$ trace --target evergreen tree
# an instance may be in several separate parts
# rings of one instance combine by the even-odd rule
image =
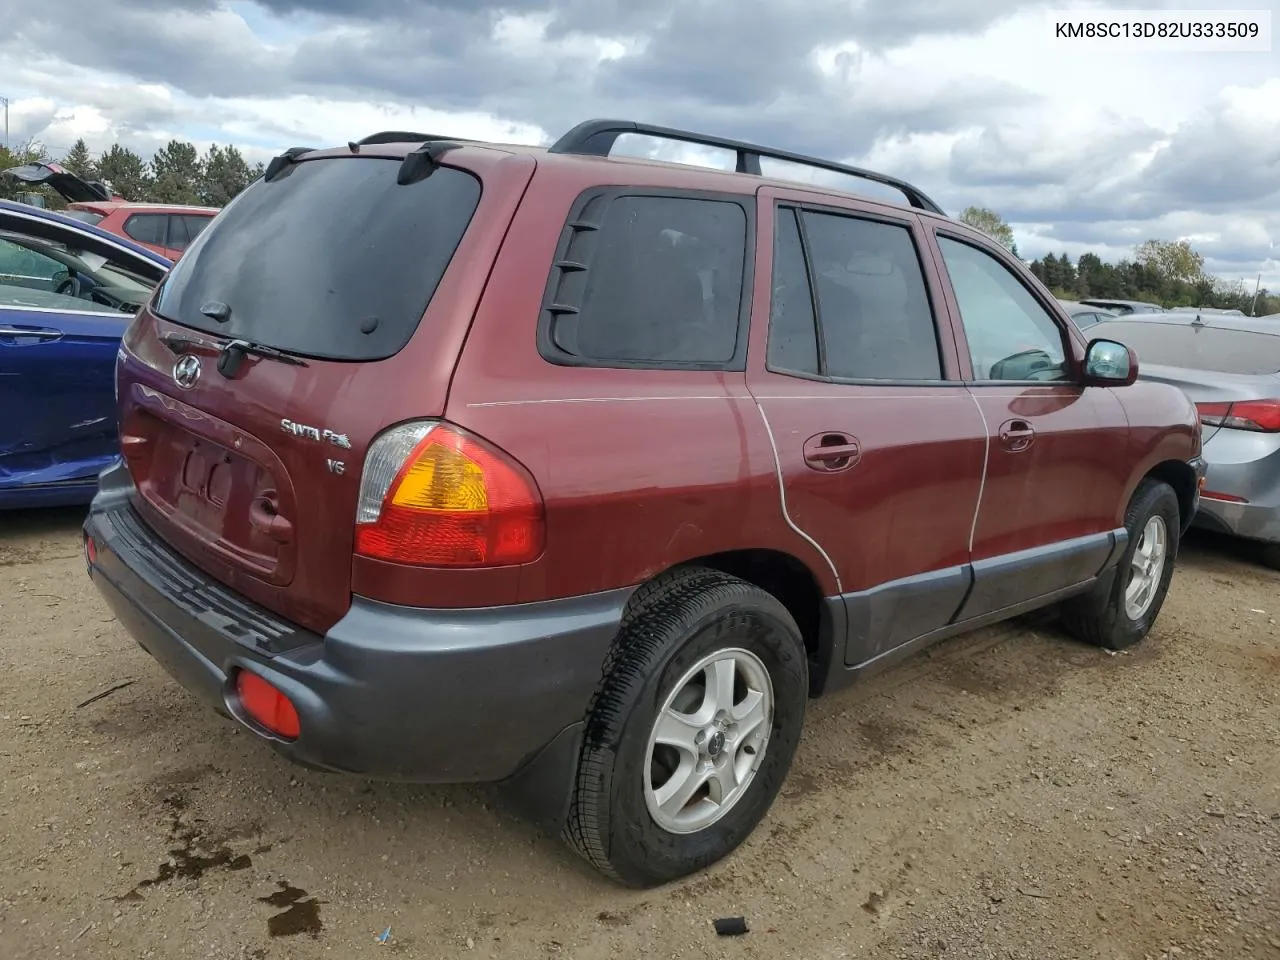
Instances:
[[[198,152],[192,143],[172,139],[168,144],[157,151],[150,164],[153,184],[151,198],[156,202],[175,204],[199,204],[203,172]]]
[[[70,151],[60,161],[64,168],[85,180],[97,180],[100,176],[97,165],[92,156],[85,141],[78,138]]]
[[[99,177],[108,183],[115,194],[135,202],[148,200],[150,196],[151,186],[146,164],[138,154],[117,144],[113,144],[111,148],[103,154],[97,165]]]
[[[200,199],[206,205],[220,207],[228,203],[250,183],[254,175],[238,149],[234,146],[220,147],[215,144],[210,147],[201,164]]]

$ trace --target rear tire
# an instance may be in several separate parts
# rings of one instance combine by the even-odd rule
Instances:
[[[1274,570],[1280,570],[1280,543],[1268,543],[1262,546],[1260,554],[1261,563],[1266,566]]]
[[[1167,483],[1148,478],[1139,483],[1124,517],[1129,539],[1109,584],[1104,582],[1089,593],[1067,601],[1063,607],[1063,621],[1069,631],[1082,641],[1112,650],[1120,650],[1136,644],[1148,634],[1161,609],[1172,578],[1179,544],[1180,510],[1176,494]]]
[[[605,665],[604,678],[589,713],[565,838],[601,872],[629,886],[644,887],[665,883],[707,867],[736,849],[752,832],[772,804],[791,765],[800,736],[808,695],[808,668],[802,637],[791,615],[775,597],[735,577],[702,567],[672,570],[639,590],[632,601]]]

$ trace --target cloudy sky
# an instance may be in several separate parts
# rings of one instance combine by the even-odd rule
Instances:
[[[26,4],[0,35],[0,95],[11,98],[10,137],[16,143],[34,136],[59,155],[81,136],[95,152],[119,141],[146,155],[171,137],[239,145],[254,160],[290,145],[342,142],[379,129],[404,128],[529,143],[548,142],[582,118],[607,115],[689,127],[857,162],[912,179],[951,213],[971,204],[990,206],[1013,224],[1023,256],[1091,250],[1116,260],[1145,238],[1190,239],[1216,275],[1280,290],[1280,45],[1267,52],[1108,52],[1052,38],[1051,10],[1091,10],[1089,3],[1006,0],[212,0],[64,0]],[[1109,8],[1267,9],[1272,1],[1123,2]]]

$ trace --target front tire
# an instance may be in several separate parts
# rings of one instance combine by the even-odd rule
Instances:
[[[1082,641],[1112,650],[1126,649],[1146,637],[1160,612],[1172,578],[1179,544],[1180,508],[1176,494],[1167,483],[1149,478],[1140,483],[1131,500],[1125,518],[1128,542],[1109,583],[1105,582],[1090,592],[1066,602],[1063,608],[1064,623]]]
[[[771,806],[790,767],[800,736],[808,695],[807,659],[801,635],[791,615],[773,596],[744,581],[708,568],[683,568],[662,576],[636,593],[605,664],[604,679],[589,714],[565,836],[594,867],[626,885],[644,887],[665,883],[704,868],[732,852],[747,838]]]

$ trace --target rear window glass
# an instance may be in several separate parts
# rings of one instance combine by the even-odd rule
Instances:
[[[413,335],[477,207],[482,187],[469,173],[444,166],[417,183],[397,185],[398,159],[339,157],[298,162],[270,182],[260,180],[244,191],[197,237],[167,279],[155,309],[159,314],[178,323],[219,335],[246,339],[293,353],[319,358],[365,361],[387,358],[402,349]],[[230,307],[229,319],[221,323],[201,313],[201,308],[216,301]]]
[[[165,240],[165,234],[167,219],[166,215],[146,214],[132,216],[125,222],[124,231],[129,237],[141,243],[163,246]]]
[[[67,209],[60,212],[65,216],[78,221],[92,225],[96,225],[104,219],[103,215],[98,214],[86,211]]]
[[[1137,353],[1140,365],[1146,363],[1244,375],[1280,373],[1280,336],[1266,333],[1183,324],[1176,325],[1150,321],[1109,321],[1096,326],[1091,333],[1095,336],[1116,340],[1129,346]]]

